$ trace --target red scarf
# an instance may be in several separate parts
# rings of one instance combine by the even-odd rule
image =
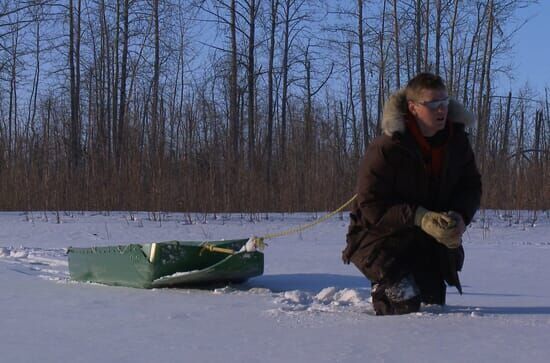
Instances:
[[[422,133],[415,119],[411,115],[406,120],[405,124],[408,130],[411,134],[420,148],[424,162],[426,170],[431,177],[440,177],[442,173],[444,159],[445,159],[446,150],[449,138],[452,133],[452,123],[447,120],[445,128],[448,128],[448,137],[442,145],[436,146],[431,146],[426,139],[426,138]]]

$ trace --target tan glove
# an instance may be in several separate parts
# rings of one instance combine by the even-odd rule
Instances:
[[[451,249],[455,249],[460,247],[462,243],[462,240],[460,235],[456,235],[449,237],[445,237],[439,240],[436,239],[438,242],[444,245],[448,248]]]
[[[452,218],[455,224],[454,229],[457,231],[455,232],[461,236],[462,236],[466,229],[465,223],[461,215],[457,212],[453,211],[450,211],[446,213],[448,216]]]
[[[454,225],[449,232],[452,232],[452,235],[447,238],[442,238],[439,242],[445,245],[451,249],[460,247],[462,240],[461,238],[466,229],[464,221],[461,215],[457,212],[453,211],[450,211],[445,214],[453,219]]]
[[[449,248],[458,248],[461,243],[461,233],[457,225],[457,221],[451,216],[446,213],[433,212],[428,210],[423,207],[419,206],[415,213],[415,225],[419,226],[422,230],[434,238],[440,243]]]

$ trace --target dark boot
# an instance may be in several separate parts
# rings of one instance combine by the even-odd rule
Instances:
[[[446,298],[446,285],[444,279],[444,274],[442,268],[442,258],[440,254],[443,250],[445,254],[445,259],[447,258],[446,254],[448,249],[436,242],[432,242],[422,241],[419,245],[419,252],[416,257],[412,271],[416,284],[419,289],[422,302],[426,304],[431,304],[444,305]]]
[[[426,304],[430,304],[445,305],[446,299],[446,285],[444,281],[439,281],[439,284],[433,284],[423,289],[421,287],[421,298],[422,302]]]
[[[426,304],[431,304],[444,305],[446,300],[446,285],[441,275],[438,271],[434,269],[433,271],[417,271],[414,276],[416,282],[419,289],[422,302]]]
[[[419,311],[421,300],[420,294],[415,282],[411,275],[408,275],[398,282],[390,284],[384,283],[374,283],[371,290],[372,302],[376,315],[397,315],[406,314]]]

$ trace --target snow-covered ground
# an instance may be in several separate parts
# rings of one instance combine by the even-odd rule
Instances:
[[[269,241],[265,254],[265,274],[244,284],[209,290],[171,289],[146,290],[71,282],[64,248],[71,246],[84,247],[170,240],[208,240],[240,238],[282,231],[312,221],[313,214],[269,214],[269,218],[252,221],[248,215],[207,215],[205,224],[203,215],[167,214],[161,223],[148,220],[148,213],[109,213],[61,213],[59,225],[53,213],[0,213],[0,362],[369,362],[547,362],[550,354],[550,213],[539,212],[533,224],[533,212],[515,212],[509,217],[498,211],[487,211],[483,220],[481,213],[465,235],[466,261],[461,275],[464,296],[449,288],[446,308],[426,306],[417,314],[388,317],[373,317],[369,299],[369,283],[354,267],[341,264],[340,252],[344,246],[347,219],[335,217],[303,233]]]

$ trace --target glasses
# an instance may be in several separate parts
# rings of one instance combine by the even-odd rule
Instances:
[[[430,109],[431,110],[436,110],[440,108],[441,107],[448,107],[449,103],[449,99],[448,97],[443,99],[430,101],[418,102],[417,103],[422,105]]]

